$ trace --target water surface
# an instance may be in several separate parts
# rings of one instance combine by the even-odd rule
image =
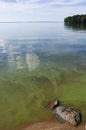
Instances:
[[[51,111],[44,107],[45,102],[49,101],[55,98],[60,98],[61,102],[67,105],[71,105],[80,108],[84,116],[86,114],[85,110],[86,104],[86,73],[85,75],[86,69],[86,30],[77,29],[73,29],[66,26],[62,23],[0,23],[0,130],[11,130],[20,125],[47,119],[52,117]]]

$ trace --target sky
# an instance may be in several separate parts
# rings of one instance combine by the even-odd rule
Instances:
[[[63,21],[65,17],[69,16],[72,15],[70,16],[77,14],[85,14],[86,12],[86,0],[0,0],[0,22],[7,22],[11,21],[9,22],[16,21]]]

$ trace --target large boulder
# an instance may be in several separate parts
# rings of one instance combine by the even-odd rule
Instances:
[[[61,106],[57,106],[54,113],[56,118],[60,121],[60,122],[65,123],[66,121],[70,123],[74,126],[77,126],[81,121],[81,114],[79,110],[73,108]]]

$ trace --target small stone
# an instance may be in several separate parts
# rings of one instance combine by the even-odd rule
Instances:
[[[59,105],[59,101],[56,99],[57,100],[52,100],[54,101],[50,102],[49,107],[51,109],[53,109]]]

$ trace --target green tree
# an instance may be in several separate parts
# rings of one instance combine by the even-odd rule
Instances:
[[[86,24],[86,14],[84,15],[75,15],[67,17],[64,19],[64,22],[70,24]]]

